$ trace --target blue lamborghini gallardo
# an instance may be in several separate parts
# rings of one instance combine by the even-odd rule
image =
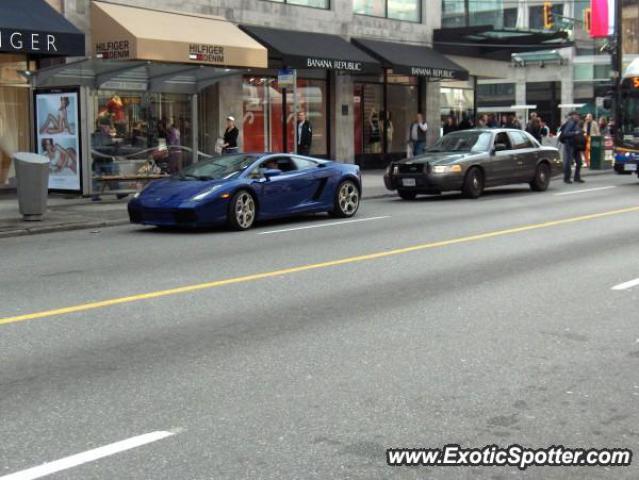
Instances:
[[[307,213],[327,212],[337,217],[347,218],[355,215],[359,207],[361,196],[361,178],[358,166],[291,154],[233,154],[209,159],[193,164],[172,177],[152,182],[128,203],[130,222],[140,224],[173,227],[206,227],[226,224],[237,230],[248,230],[258,220],[278,218]]]

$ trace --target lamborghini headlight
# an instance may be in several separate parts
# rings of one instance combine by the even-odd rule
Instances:
[[[221,185],[216,185],[192,197],[193,202],[194,201],[199,201],[203,200],[207,198],[218,190],[223,186]]]

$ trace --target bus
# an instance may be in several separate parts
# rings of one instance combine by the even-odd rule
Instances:
[[[639,57],[628,66],[622,77],[621,88],[620,125],[616,132],[615,151],[615,170],[619,173],[636,173],[639,175],[639,122]]]

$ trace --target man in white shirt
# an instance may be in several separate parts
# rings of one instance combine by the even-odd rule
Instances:
[[[410,125],[409,132],[409,142],[413,149],[413,156],[421,155],[425,151],[426,145],[426,134],[428,129],[427,124],[424,120],[422,113],[417,113],[415,121]]]

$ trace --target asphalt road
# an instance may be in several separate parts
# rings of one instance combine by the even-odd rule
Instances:
[[[338,222],[321,216],[264,224],[249,232],[210,231],[199,233],[166,232],[135,226],[0,239],[0,480],[10,474],[153,432],[168,432],[107,453],[74,457],[52,479],[512,479],[637,479],[639,468],[567,468],[535,467],[523,473],[515,468],[390,467],[385,464],[387,447],[499,446],[639,447],[639,286],[615,291],[612,287],[639,278],[639,183],[635,177],[600,175],[579,186],[554,182],[548,193],[532,193],[524,186],[492,190],[476,202],[451,195],[406,202],[390,198],[364,201],[356,222]],[[66,312],[51,311],[81,305]]]

